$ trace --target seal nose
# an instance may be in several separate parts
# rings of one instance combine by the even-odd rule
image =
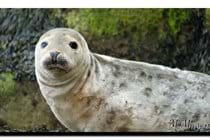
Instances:
[[[52,59],[52,64],[55,64],[57,61],[57,56],[61,53],[56,51],[54,52],[50,52],[50,55]]]

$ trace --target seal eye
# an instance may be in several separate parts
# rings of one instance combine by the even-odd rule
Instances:
[[[41,44],[41,48],[45,48],[48,44],[47,42],[42,42]]]
[[[69,45],[72,49],[77,49],[78,46],[76,42],[70,42]]]

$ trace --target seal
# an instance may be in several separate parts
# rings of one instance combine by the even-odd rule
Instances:
[[[170,131],[185,130],[189,129],[187,123],[197,123],[202,124],[209,123],[210,117],[210,76],[205,74],[177,69],[174,69],[158,65],[120,59],[94,53],[89,50],[87,43],[81,34],[72,29],[62,28],[57,28],[49,31],[42,35],[36,46],[35,55],[35,67],[36,77],[42,94],[46,100],[57,119],[66,127],[71,131],[113,132],[124,131]]]

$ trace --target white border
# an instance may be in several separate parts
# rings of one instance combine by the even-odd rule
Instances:
[[[0,7],[3,8],[210,8],[210,1],[208,0],[0,0]]]

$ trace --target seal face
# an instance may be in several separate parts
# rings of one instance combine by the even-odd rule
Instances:
[[[210,76],[194,72],[186,71],[182,71],[178,69],[173,69],[157,65],[119,59],[107,56],[91,53],[85,40],[79,33],[71,29],[62,28],[58,28],[49,31],[42,36],[36,46],[35,57],[35,68],[37,80],[42,94],[46,100],[57,119],[71,131],[179,131],[190,129],[185,126],[181,127],[172,122],[187,120],[185,122],[189,120],[200,124],[209,123],[210,117],[210,106],[209,102],[210,98]]]
[[[86,43],[82,36],[78,33],[72,30],[68,29],[58,28],[60,29],[55,29],[48,32],[41,37],[36,47],[35,56],[36,56],[35,65],[40,69],[36,69],[38,73],[49,77],[45,79],[51,78],[55,78],[53,79],[68,77],[70,72],[73,73],[77,71],[80,71],[81,67],[85,68],[88,64],[90,60],[89,51]],[[51,82],[49,81],[47,80],[47,82]],[[80,67],[79,69],[77,68]],[[44,83],[44,78],[43,81]]]

